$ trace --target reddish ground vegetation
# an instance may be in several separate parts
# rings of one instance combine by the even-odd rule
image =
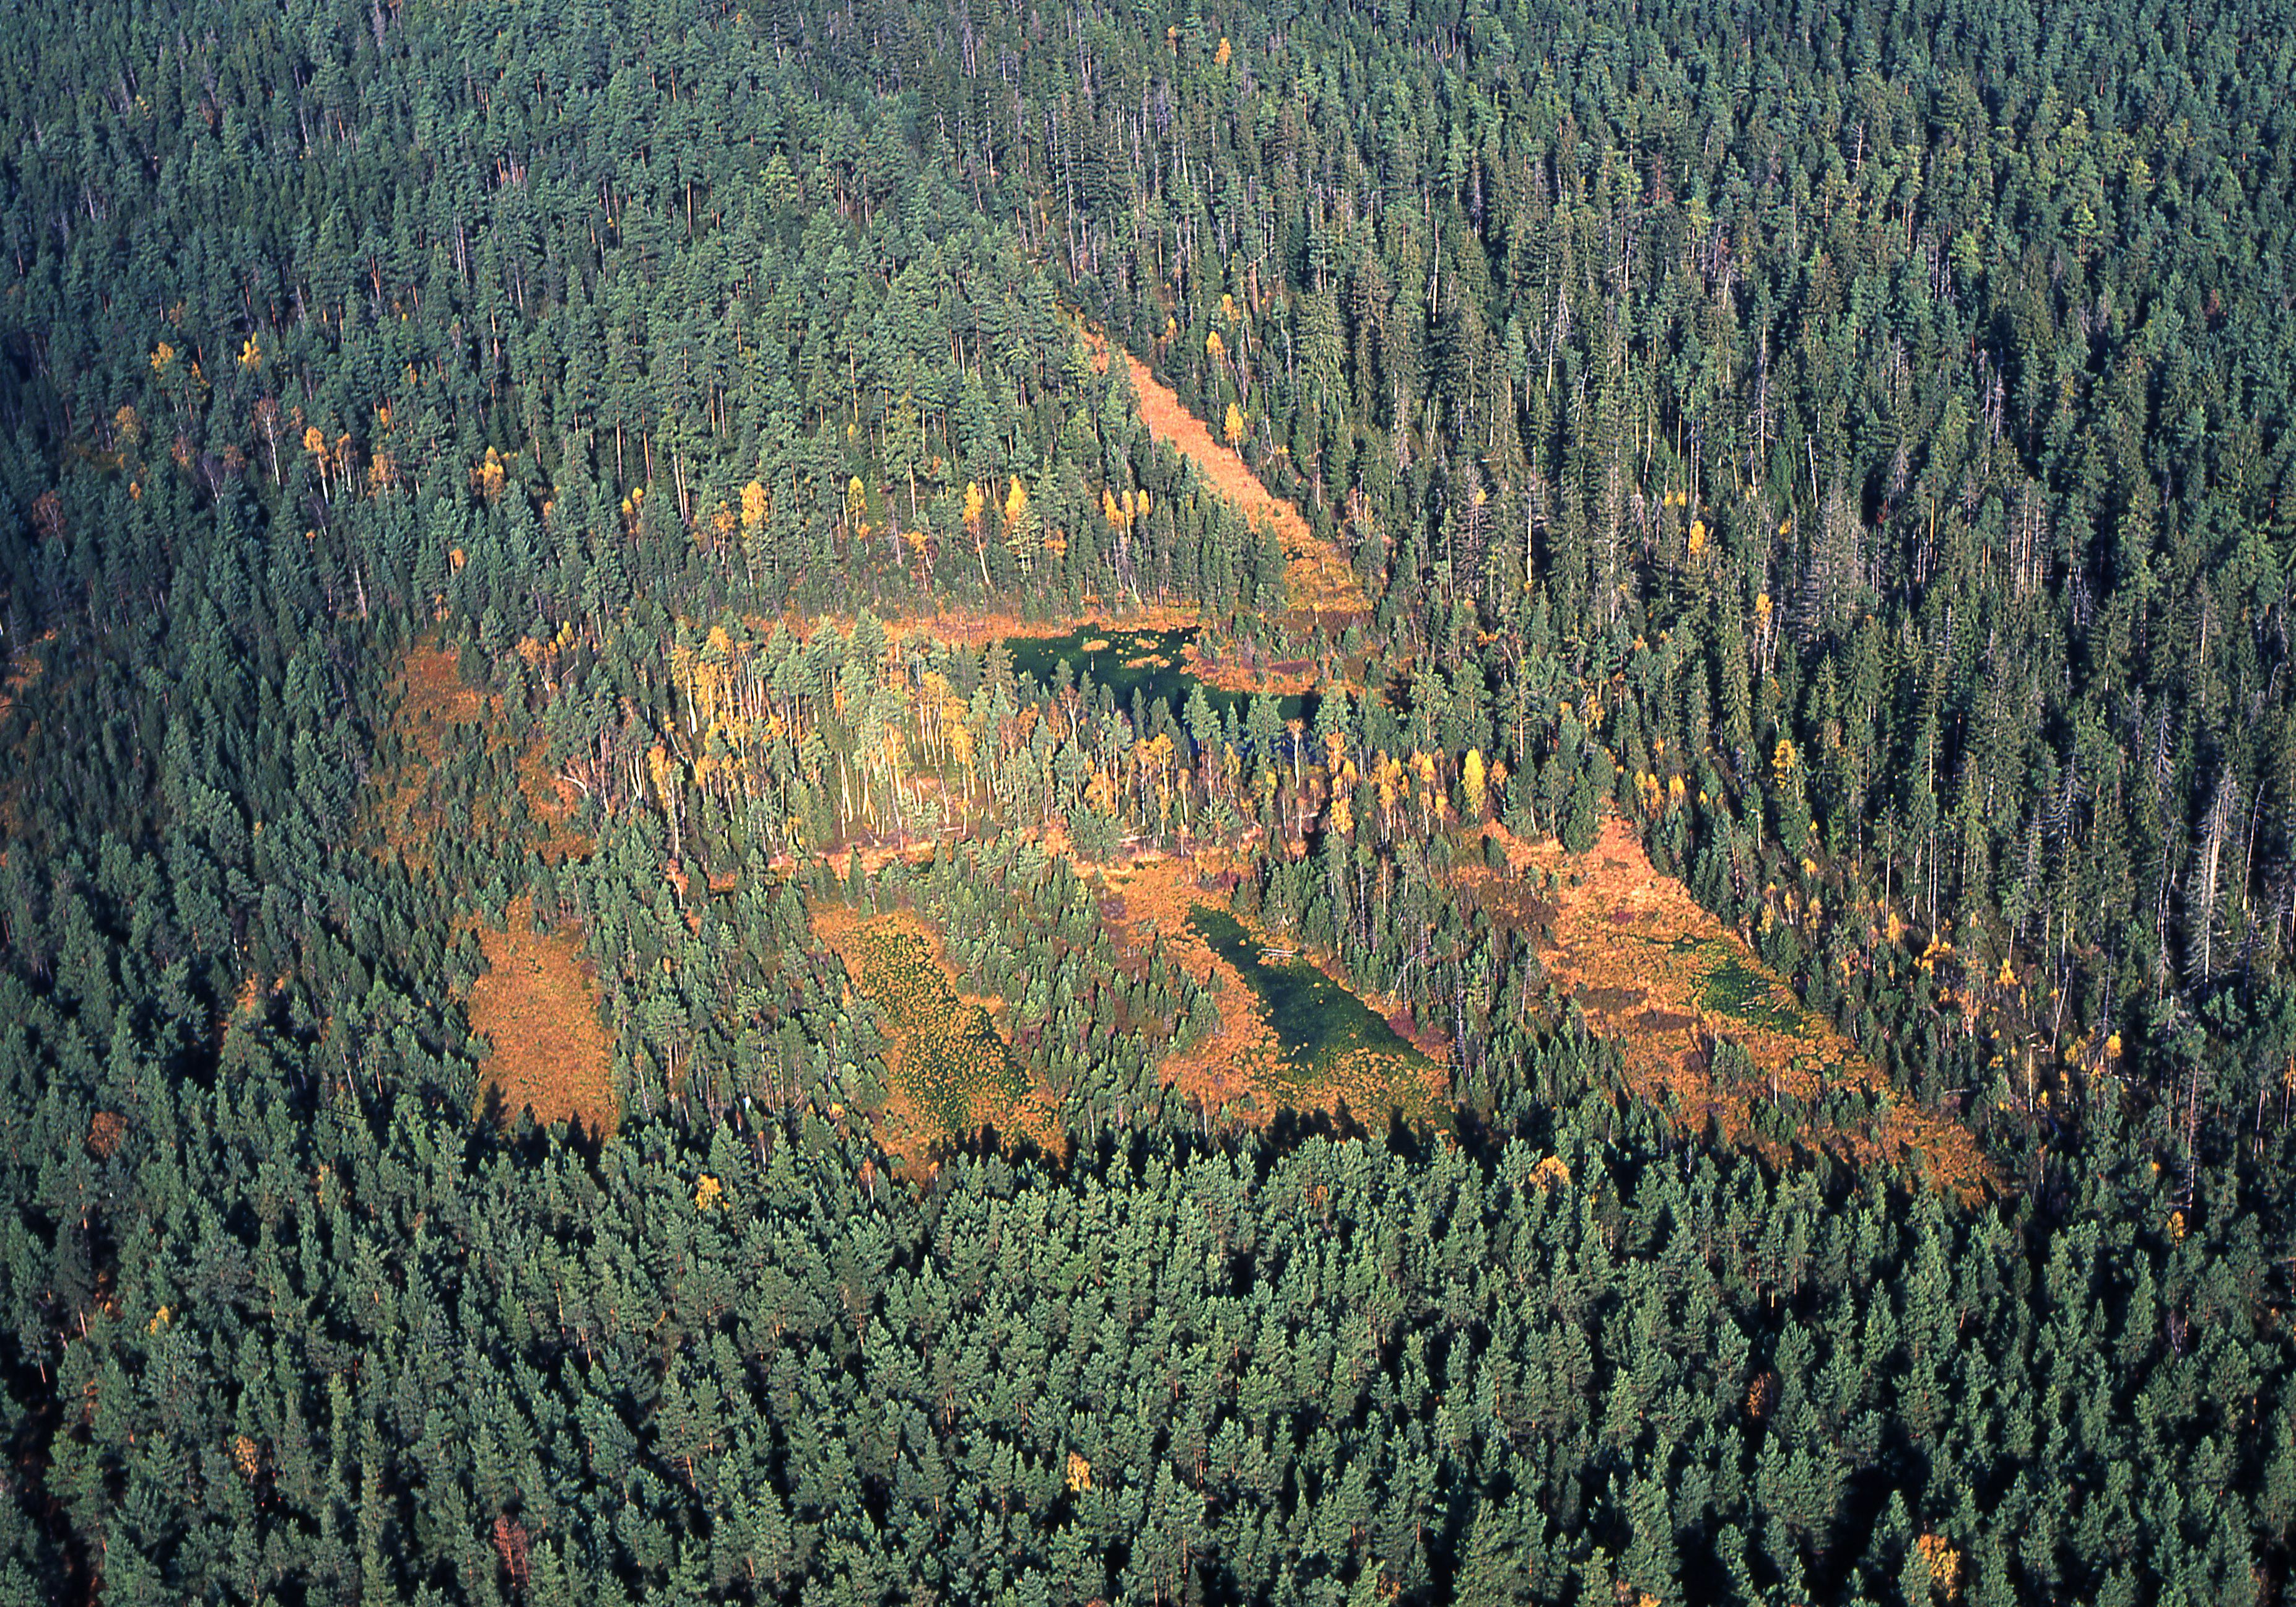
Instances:
[[[824,851],[819,857],[834,871],[840,881],[850,881],[855,857],[858,856],[864,873],[873,878],[896,861],[915,867],[930,862],[938,850],[938,840],[929,838],[915,841],[854,843]]]
[[[1061,637],[1087,628],[1104,629],[1113,634],[1128,631],[1177,632],[1197,627],[1201,611],[1193,605],[1105,606],[1100,600],[1087,597],[1080,612],[1055,619],[1031,619],[1014,613],[976,608],[954,608],[928,614],[897,615],[880,620],[890,640],[921,639],[980,649],[999,639]],[[856,616],[828,612],[783,616],[778,622],[796,636],[806,637],[824,627],[849,633]],[[761,633],[770,630],[775,620],[754,618],[750,623]]]
[[[1272,1119],[1281,1102],[1263,1095],[1281,1075],[1282,1049],[1257,996],[1240,972],[1215,952],[1188,922],[1191,906],[1199,903],[1226,907],[1226,899],[1200,884],[1195,865],[1184,859],[1144,856],[1126,867],[1104,873],[1112,897],[1102,907],[1119,946],[1144,958],[1153,944],[1197,983],[1212,987],[1221,1026],[1190,1047],[1168,1056],[1160,1069],[1161,1080],[1202,1108],[1263,1126]]]
[[[598,1015],[599,996],[582,959],[578,931],[568,926],[545,935],[531,931],[532,906],[521,898],[506,911],[506,931],[480,930],[479,939],[488,966],[472,985],[466,1008],[472,1030],[489,1045],[482,1066],[482,1101],[496,1095],[505,1122],[530,1106],[538,1124],[576,1119],[589,1135],[611,1134],[617,1123],[610,1044]]]
[[[480,693],[463,682],[456,655],[433,644],[421,643],[409,649],[402,662],[399,718],[407,723],[428,754],[435,758],[439,726],[458,724],[477,725],[485,714]]]
[[[1369,616],[1370,608],[1346,558],[1332,544],[1318,539],[1294,505],[1272,495],[1238,453],[1215,437],[1140,360],[1126,352],[1125,360],[1140,402],[1141,416],[1154,438],[1171,446],[1195,464],[1211,486],[1238,507],[1250,524],[1272,528],[1285,553],[1287,589],[1291,610],[1317,626],[1338,626]],[[1104,372],[1111,357],[1105,339],[1087,331],[1084,335],[1096,367]]]
[[[1967,1199],[1980,1195],[1995,1180],[1968,1129],[1898,1097],[1879,1068],[1803,1004],[1741,937],[1697,905],[1681,882],[1655,870],[1631,826],[1612,817],[1590,851],[1573,857],[1556,844],[1527,844],[1492,826],[1514,877],[1474,865],[1457,873],[1461,890],[1537,935],[1542,959],[1557,985],[1578,1004],[1590,1027],[1621,1044],[1630,1082],[1646,1098],[1670,1093],[1686,1126],[1712,1122],[1727,1139],[1767,1149],[1751,1136],[1758,1102],[1786,1094],[1813,1111],[1830,1088],[1849,1087],[1882,1098],[1886,1114],[1863,1127],[1811,1130],[1808,1140],[1858,1162],[1919,1163],[1931,1181]],[[1758,1071],[1752,1082],[1723,1086],[1712,1073],[1714,1046],[1726,1039],[1743,1050]]]
[[[590,841],[570,827],[578,789],[548,770],[544,736],[530,722],[514,717],[500,697],[483,694],[463,681],[455,654],[426,641],[410,648],[402,661],[390,724],[405,758],[374,775],[371,817],[383,848],[395,849],[410,867],[428,871],[435,864],[430,845],[449,823],[438,773],[448,743],[478,739],[492,752],[516,746],[513,770],[528,816],[541,828],[529,840],[547,862],[587,856]],[[511,816],[504,799],[482,796],[471,801],[471,831],[482,837],[507,837]]]
[[[1251,657],[1240,651],[1208,652],[1192,641],[1183,650],[1188,670],[1209,686],[1233,693],[1262,693],[1274,697],[1300,696],[1328,683],[1316,661],[1308,660],[1267,660]],[[1350,676],[1342,676],[1340,682],[1352,691],[1359,690]]]
[[[1056,1155],[1065,1149],[1056,1104],[1046,1091],[1029,1081],[1005,1049],[1005,1001],[965,993],[936,928],[911,910],[897,910],[866,917],[845,906],[813,909],[812,930],[840,958],[856,990],[879,1007],[893,1036],[884,1055],[890,1081],[886,1103],[874,1114],[875,1137],[906,1177],[929,1176],[934,1149],[986,1129],[1025,1139]]]
[[[1440,1107],[1446,1088],[1439,1046],[1418,1045],[1433,1058],[1424,1067],[1377,1049],[1352,1051],[1319,1068],[1307,1084],[1287,1062],[1260,996],[1236,968],[1218,955],[1190,924],[1190,910],[1196,905],[1233,912],[1224,887],[1232,884],[1223,853],[1214,850],[1187,859],[1146,855],[1123,866],[1100,867],[1110,894],[1102,909],[1119,944],[1144,957],[1152,943],[1201,985],[1212,986],[1220,1019],[1219,1029],[1163,1061],[1160,1079],[1207,1111],[1226,1113],[1228,1119],[1264,1126],[1285,1108],[1338,1114],[1343,1107],[1358,1119],[1374,1121],[1397,1110],[1415,1118]],[[1308,955],[1309,961],[1380,1013],[1391,1015],[1401,1008],[1398,1001],[1362,991],[1325,956]]]
[[[46,667],[45,654],[34,649],[53,645],[57,635],[55,628],[51,627],[29,646],[19,647],[7,660],[4,673],[0,673],[0,722],[4,722],[22,696],[43,675]]]

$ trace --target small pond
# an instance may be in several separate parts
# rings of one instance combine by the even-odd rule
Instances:
[[[1089,674],[1095,685],[1111,687],[1119,707],[1128,708],[1136,691],[1145,703],[1162,698],[1175,715],[1180,715],[1199,679],[1188,670],[1185,651],[1197,634],[1193,629],[1166,631],[1088,627],[1060,636],[1005,638],[1003,644],[1012,657],[1015,674],[1033,676],[1041,685],[1051,686],[1061,663],[1066,662],[1073,677]],[[1205,686],[1205,697],[1216,711],[1242,717],[1250,695]],[[1313,699],[1289,696],[1276,699],[1279,715],[1287,719],[1313,717]]]
[[[1220,957],[1234,966],[1266,1004],[1271,1025],[1293,1073],[1305,1077],[1352,1051],[1368,1050],[1414,1067],[1429,1064],[1427,1057],[1348,989],[1330,979],[1304,958],[1263,959],[1260,947],[1231,913],[1199,904],[1191,908],[1191,924]]]

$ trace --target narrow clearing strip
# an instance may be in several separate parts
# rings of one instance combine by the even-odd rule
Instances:
[[[1286,586],[1292,610],[1313,617],[1317,626],[1339,626],[1370,614],[1369,605],[1345,556],[1332,544],[1317,537],[1293,504],[1273,496],[1239,454],[1217,439],[1138,358],[1126,351],[1124,357],[1144,422],[1154,439],[1170,445],[1193,463],[1216,490],[1238,507],[1250,525],[1272,527],[1286,556]],[[1105,338],[1088,331],[1084,335],[1096,368],[1105,373],[1111,350]]]

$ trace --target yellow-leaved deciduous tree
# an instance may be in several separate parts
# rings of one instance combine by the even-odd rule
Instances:
[[[758,480],[754,479],[742,487],[741,521],[744,532],[753,532],[761,527],[770,512],[769,499],[766,489]]]
[[[1246,432],[1246,418],[1239,405],[1231,401],[1226,406],[1223,432],[1226,443],[1232,447],[1239,446]]]
[[[1026,488],[1016,475],[1009,478],[1009,487],[1003,509],[1006,544],[1025,576],[1032,571],[1038,545],[1037,525]]]
[[[1915,1549],[1926,1570],[1933,1592],[1949,1602],[1960,1595],[1961,1554],[1946,1538],[1934,1533],[1923,1533],[1916,1538]]]
[[[472,481],[475,488],[490,505],[499,502],[506,481],[506,470],[497,448],[488,447],[482,461],[472,472]],[[315,431],[308,431],[306,438],[308,446],[310,437]]]
[[[966,797],[972,796],[977,780],[973,736],[972,727],[964,721],[961,709],[947,726],[948,751],[964,775]]]
[[[974,540],[984,590],[990,588],[991,583],[985,559],[985,542],[983,530],[986,503],[985,494],[977,483],[967,481],[963,517],[965,529]]]
[[[1218,331],[1208,332],[1205,342],[1205,348],[1208,356],[1216,361],[1219,360],[1225,356],[1226,345]]]
[[[1399,800],[1402,769],[1400,762],[1390,754],[1381,751],[1372,761],[1372,775],[1379,812],[1379,824],[1382,843],[1388,840],[1392,829],[1392,818]]]
[[[1113,776],[1105,769],[1095,764],[1090,770],[1085,794],[1086,802],[1094,809],[1105,816],[1114,813],[1117,793],[1117,784]]]
[[[1411,768],[1417,781],[1416,796],[1423,820],[1423,833],[1432,836],[1434,820],[1439,806],[1440,793],[1438,778],[1438,763],[1433,755],[1422,750],[1414,750],[1411,758]]]
[[[672,644],[671,659],[675,676],[687,694],[689,734],[697,734],[718,724],[723,717],[732,712],[734,695],[734,647],[730,637],[722,627],[712,626],[698,652],[681,643]]]
[[[678,791],[676,776],[676,767],[665,748],[658,742],[648,749],[646,756],[648,772],[664,809],[670,830],[672,858],[682,859],[682,842]]]
[[[324,434],[316,425],[307,425],[301,439],[303,448],[312,459],[320,477],[323,491],[328,485],[329,455]],[[273,447],[273,455],[275,480],[277,474],[275,442]]]
[[[867,502],[865,488],[860,477],[856,475],[849,478],[845,497],[845,512],[851,537],[857,541],[865,539],[870,528],[866,520]]]
[[[934,738],[939,756],[933,760],[937,765],[944,762],[953,747],[953,733],[963,726],[968,716],[968,706],[964,699],[956,697],[945,678],[935,673],[929,673],[926,683],[928,692],[940,698],[933,723]]]
[[[1471,823],[1480,824],[1485,814],[1487,790],[1485,763],[1479,749],[1470,748],[1461,766],[1461,790]]]

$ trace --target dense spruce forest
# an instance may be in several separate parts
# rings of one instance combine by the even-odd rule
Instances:
[[[1575,1603],[2245,1603],[2288,1600],[2296,1563],[2296,37],[2269,5],[2010,0],[1424,0],[1267,4],[330,0],[19,1],[0,21],[0,1602]]]

